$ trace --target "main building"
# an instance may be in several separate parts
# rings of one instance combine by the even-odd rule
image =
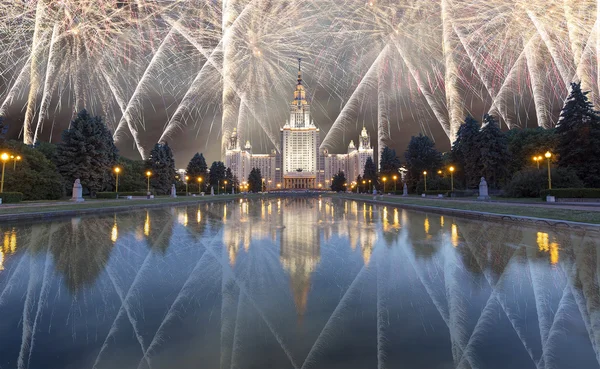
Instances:
[[[330,187],[332,177],[340,171],[344,172],[349,182],[354,180],[363,173],[367,158],[373,157],[373,150],[370,143],[370,137],[364,126],[360,135],[358,149],[352,140],[346,154],[330,154],[327,150],[319,151],[321,142],[320,131],[315,125],[310,112],[310,105],[306,98],[306,91],[303,85],[301,66],[299,61],[298,78],[293,100],[290,105],[290,117],[280,130],[281,140],[281,153],[273,149],[270,154],[254,154],[249,141],[241,148],[235,129],[230,139],[226,152],[225,165],[229,167],[240,182],[246,181],[252,168],[259,168],[265,181],[265,188],[272,189],[322,189]]]

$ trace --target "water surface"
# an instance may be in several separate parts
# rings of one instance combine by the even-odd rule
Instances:
[[[108,216],[74,218],[43,223],[0,225],[0,368],[314,368],[417,368],[599,368],[600,322],[600,255],[597,235],[482,222],[329,198],[281,198],[135,211]]]

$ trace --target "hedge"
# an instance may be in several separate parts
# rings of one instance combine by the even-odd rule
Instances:
[[[432,195],[436,196],[441,194],[445,196],[449,196],[448,195],[450,191],[448,190],[431,190],[427,191],[422,192],[426,195]]]
[[[475,190],[456,190],[454,191],[449,194],[453,197],[473,197],[477,195],[478,195],[479,192]]]
[[[2,203],[4,204],[9,203],[17,203],[22,201],[23,197],[23,193],[19,192],[2,192],[4,193],[0,193],[0,198],[2,199]]]
[[[541,191],[541,197],[544,198],[549,195],[554,196],[558,198],[600,198],[600,189],[596,188],[566,188],[562,189],[558,189],[546,190]]]
[[[116,199],[117,197],[117,193],[115,192],[100,192],[96,193],[96,198],[99,199]],[[119,192],[118,195],[119,197],[132,196],[146,196],[148,192]]]

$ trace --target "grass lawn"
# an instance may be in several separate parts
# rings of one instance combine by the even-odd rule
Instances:
[[[504,215],[510,215],[552,219],[587,223],[600,224],[600,211],[573,210],[562,208],[538,207],[523,205],[517,205],[494,203],[478,203],[436,199],[424,199],[416,197],[409,197],[407,198],[386,196],[384,201],[402,204],[424,206],[452,209],[485,212]],[[372,199],[372,196],[366,195],[351,195],[358,199]]]

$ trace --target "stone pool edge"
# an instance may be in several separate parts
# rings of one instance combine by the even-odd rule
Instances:
[[[337,197],[346,200],[360,201],[368,203],[388,205],[409,210],[455,216],[476,220],[487,221],[497,221],[511,223],[519,223],[523,225],[536,226],[542,226],[555,229],[571,230],[576,231],[590,231],[600,233],[600,224],[587,223],[553,219],[494,213],[458,209],[446,208],[424,205],[405,204],[401,203],[377,199],[363,198],[359,199],[344,195]]]
[[[4,222],[25,221],[35,221],[65,217],[70,217],[82,215],[104,214],[107,213],[124,212],[142,209],[176,206],[194,205],[199,203],[210,202],[219,202],[235,200],[242,198],[255,197],[254,195],[237,195],[215,198],[209,197],[197,198],[196,200],[163,202],[151,204],[152,199],[147,201],[150,203],[136,204],[132,204],[128,206],[113,206],[92,208],[72,209],[48,211],[28,212],[18,213],[0,214],[0,221]]]

